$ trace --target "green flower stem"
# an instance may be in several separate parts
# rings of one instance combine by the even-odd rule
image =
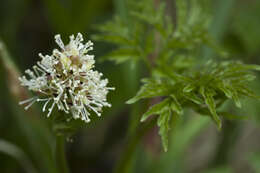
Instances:
[[[143,136],[153,127],[154,127],[156,123],[156,119],[153,119],[145,124],[139,128],[137,128],[135,134],[134,132],[132,136],[129,136],[129,138],[127,142],[127,145],[124,150],[118,163],[115,168],[114,173],[128,173],[130,169],[131,165],[131,160],[132,160],[136,149]]]
[[[57,135],[56,138],[56,148],[55,153],[56,159],[56,163],[59,173],[69,173],[69,171],[66,159],[65,148],[65,136],[63,135]]]

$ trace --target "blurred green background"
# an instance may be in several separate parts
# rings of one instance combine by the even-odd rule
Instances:
[[[55,45],[53,36],[59,32],[65,40],[69,35],[81,32],[87,40],[93,35],[98,33],[94,26],[112,18],[114,14],[121,15],[127,8],[123,0],[0,0],[0,37],[8,50],[10,59],[6,59],[6,56],[0,58],[0,169],[0,173],[21,173],[26,172],[53,173],[57,172],[53,158],[54,138],[50,129],[50,125],[43,114],[38,111],[39,106],[35,105],[31,111],[25,112],[22,107],[18,105],[18,101],[26,96],[26,92],[19,87],[16,80],[19,74],[14,67],[13,62],[19,68],[21,72],[35,64],[38,59],[38,53],[50,54]],[[153,173],[195,173],[199,172],[208,173],[227,173],[231,172],[240,173],[260,173],[260,101],[254,100],[243,100],[243,109],[239,110],[235,109],[232,104],[227,104],[228,109],[236,114],[248,116],[248,120],[225,121],[223,130],[219,133],[214,125],[206,117],[190,116],[191,112],[185,113],[189,118],[178,124],[171,138],[168,152],[164,153],[161,148],[160,139],[157,134],[157,128],[153,129],[142,139],[129,164],[128,172],[142,173],[146,172]],[[72,173],[107,173],[112,172],[121,156],[129,135],[138,123],[129,123],[136,121],[136,116],[140,116],[145,109],[146,105],[137,112],[131,111],[132,106],[126,105],[125,101],[134,95],[138,88],[140,79],[146,74],[138,67],[132,70],[129,64],[116,65],[109,62],[100,63],[99,58],[114,47],[100,42],[94,42],[94,52],[97,62],[96,68],[103,73],[110,81],[110,86],[115,86],[116,90],[109,95],[109,99],[113,107],[106,110],[101,118],[97,118],[71,138],[72,142],[67,143],[67,156],[70,169]],[[214,15],[210,31],[220,44],[228,50],[233,57],[248,63],[260,64],[260,0],[217,0],[212,8]],[[252,87],[260,96],[260,74],[258,78]],[[0,55],[6,55],[4,51]]]

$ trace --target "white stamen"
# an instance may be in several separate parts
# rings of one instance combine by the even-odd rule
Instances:
[[[55,101],[54,101],[51,107],[51,108],[48,109],[49,113],[48,112],[47,117],[49,117],[55,105]]]
[[[61,34],[58,34],[55,36],[55,40],[56,42],[62,50],[64,50],[64,46],[65,47],[60,35]]]
[[[101,116],[102,107],[110,107],[111,105],[105,100],[109,90],[115,90],[111,87],[107,87],[108,81],[107,79],[101,79],[102,73],[93,70],[95,62],[94,55],[86,54],[93,49],[93,43],[89,41],[83,45],[83,38],[82,34],[78,33],[76,38],[71,34],[69,44],[65,45],[64,44],[59,34],[55,36],[55,41],[61,50],[55,49],[52,51],[52,55],[43,55],[39,53],[41,60],[37,62],[37,65],[33,66],[32,71],[28,69],[24,72],[28,75],[28,79],[25,75],[19,78],[22,86],[26,86],[30,90],[37,93],[39,97],[35,97],[19,102],[19,104],[29,104],[24,108],[27,109],[35,102],[45,102],[41,111],[45,112],[48,106],[48,112],[47,117],[49,117],[56,104],[60,111],[73,114],[65,118],[68,120],[79,119],[86,122],[91,122],[89,117],[91,111],[95,112],[98,116]],[[49,104],[52,100],[53,102],[49,108]]]
[[[46,108],[46,107],[50,101],[52,99],[48,99],[48,101],[46,101],[43,107],[42,111],[45,112]]]
[[[20,100],[19,105],[23,105],[24,104],[32,101],[36,99],[36,97],[32,97],[32,98],[27,99],[23,101],[21,101]]]
[[[29,106],[30,108],[33,104],[34,103],[36,102],[36,99],[34,100],[28,105],[24,108],[25,110],[29,109]]]

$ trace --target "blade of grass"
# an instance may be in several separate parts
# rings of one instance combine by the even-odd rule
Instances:
[[[7,89],[9,89],[9,93],[6,98],[6,102],[8,102],[9,108],[14,116],[15,121],[18,125],[18,129],[21,130],[21,135],[24,135],[25,139],[29,146],[29,150],[31,151],[32,155],[39,165],[38,165],[41,169],[43,171],[52,173],[56,173],[56,167],[54,164],[52,154],[52,146],[53,140],[50,131],[47,126],[46,122],[41,120],[39,115],[40,113],[34,109],[35,110],[25,112],[21,111],[21,107],[18,107],[18,101],[28,98],[29,93],[23,88],[20,85],[18,78],[21,75],[19,70],[13,61],[4,44],[0,39],[0,64],[5,70],[6,75],[4,79],[7,83]]]
[[[24,151],[15,145],[7,141],[0,139],[0,152],[5,154],[15,159],[19,162],[21,167],[28,173],[35,173],[39,172],[37,171],[36,170],[30,159],[29,160],[28,156],[23,152]]]

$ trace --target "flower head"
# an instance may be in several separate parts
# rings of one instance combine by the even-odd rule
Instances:
[[[75,39],[74,35],[70,35],[70,42],[65,46],[59,34],[55,36],[55,40],[61,50],[54,49],[52,55],[46,55],[38,54],[41,60],[37,62],[37,65],[33,66],[32,70],[28,69],[25,72],[29,78],[23,76],[19,78],[21,85],[26,87],[37,94],[37,96],[24,101],[19,102],[19,104],[29,104],[25,107],[26,111],[34,102],[44,102],[43,109],[42,107],[43,112],[48,111],[47,117],[50,116],[55,106],[57,106],[59,110],[71,115],[73,116],[68,116],[67,120],[76,119],[80,119],[86,122],[90,121],[89,117],[91,111],[95,112],[99,117],[104,106],[110,107],[111,105],[107,102],[106,97],[109,90],[113,90],[115,88],[107,87],[108,81],[107,79],[101,79],[103,73],[93,70],[95,62],[94,55],[89,55],[88,52],[93,49],[93,43],[90,41],[84,44],[82,34],[78,33]]]

